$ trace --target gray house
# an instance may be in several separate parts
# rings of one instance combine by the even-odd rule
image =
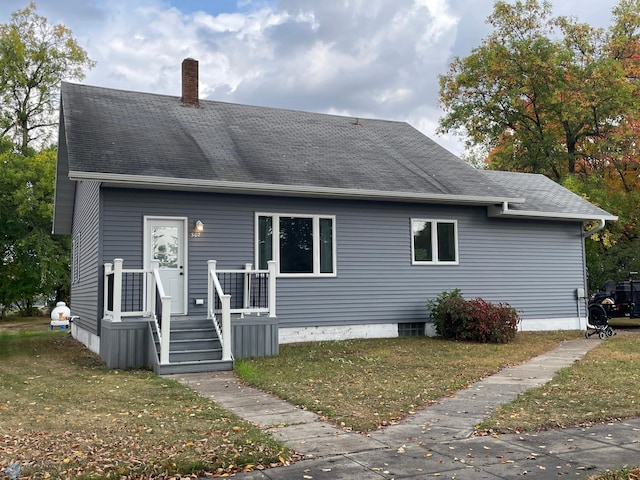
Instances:
[[[147,366],[161,372],[231,369],[233,358],[277,354],[279,344],[300,341],[425,334],[431,331],[425,303],[444,291],[459,288],[467,298],[480,296],[489,301],[506,302],[519,310],[524,330],[579,329],[586,326],[585,223],[617,219],[541,175],[475,170],[406,123],[329,115],[199,100],[196,60],[183,61],[183,98],[64,83],[62,87],[53,232],[72,235],[71,310],[79,318],[72,324],[72,335],[117,368]]]

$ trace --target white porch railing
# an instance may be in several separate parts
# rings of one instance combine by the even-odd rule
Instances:
[[[208,318],[212,320],[222,345],[222,360],[232,360],[231,343],[231,314],[266,314],[270,317],[276,317],[276,261],[269,261],[267,270],[253,269],[251,264],[245,264],[245,269],[233,270],[218,270],[216,261],[211,259],[208,263]],[[236,302],[232,305],[232,296]]]
[[[104,270],[104,317],[108,317],[114,322],[121,322],[123,317],[142,317],[151,318],[155,323],[160,343],[160,365],[169,364],[169,354],[171,315],[171,297],[165,293],[159,273],[159,262],[153,260],[151,269],[123,269],[123,259],[114,259],[113,263],[106,263]],[[159,313],[162,322],[157,322]],[[160,312],[156,309],[160,305]]]
[[[208,300],[207,315],[213,322],[222,346],[222,361],[232,361],[231,342],[231,314],[266,314],[270,317],[276,317],[276,261],[269,261],[267,270],[253,269],[251,264],[246,264],[244,269],[234,270],[216,270],[216,260],[210,260],[208,264]],[[159,273],[159,262],[153,260],[151,269],[123,269],[123,259],[114,259],[113,263],[106,263],[104,270],[104,316],[115,322],[121,322],[123,317],[146,317],[155,322],[160,342],[160,365],[169,365],[171,314],[171,297],[166,294]]]

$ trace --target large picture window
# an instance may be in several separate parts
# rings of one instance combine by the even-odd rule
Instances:
[[[335,237],[335,217],[319,215],[300,215],[261,213],[256,215],[256,263],[260,269],[266,269],[268,260],[276,260],[280,274],[295,275],[334,276],[336,272]]]
[[[458,264],[458,254],[457,221],[451,220],[411,219],[412,231],[412,264]]]

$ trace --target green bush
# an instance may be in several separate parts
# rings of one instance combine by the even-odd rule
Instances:
[[[437,335],[447,339],[452,339],[459,340],[463,338],[466,328],[467,319],[469,315],[467,302],[463,298],[459,288],[449,292],[444,291],[435,299],[430,300],[427,305],[431,318],[434,323],[435,331]]]
[[[459,289],[455,289],[449,292],[443,292],[435,299],[430,300],[427,304],[431,318],[434,323],[436,334],[446,339],[472,341],[484,343],[506,343],[514,338],[520,320],[516,310],[507,304],[494,304],[478,298],[467,301],[463,298]]]

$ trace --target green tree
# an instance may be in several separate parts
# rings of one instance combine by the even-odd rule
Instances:
[[[47,19],[36,14],[36,5],[32,2],[29,6],[12,14],[11,22],[0,26],[0,134],[11,138],[19,152],[27,156],[30,147],[35,140],[40,146],[46,145],[51,129],[56,123],[55,115],[60,83],[64,79],[80,80],[84,78],[84,70],[90,68],[94,65],[86,53],[77,43],[69,29],[62,25],[49,25]]]
[[[440,77],[440,102],[445,111],[438,128],[442,132],[452,131],[464,137],[468,148],[488,152],[487,164],[492,169],[543,173],[618,216],[620,220],[586,241],[587,261],[592,291],[608,278],[625,278],[630,270],[639,270],[640,262],[635,252],[640,244],[640,220],[636,211],[640,193],[640,166],[638,146],[640,139],[640,0],[620,0],[612,12],[612,23],[608,29],[594,28],[571,17],[553,17],[550,3],[536,0],[521,0],[511,3],[498,0],[488,22],[494,29],[468,57],[454,59],[447,74]]]
[[[550,3],[528,0],[510,4],[498,0],[487,22],[495,29],[468,57],[454,59],[447,74],[440,77],[440,102],[446,112],[440,121],[440,132],[453,131],[464,136],[469,146],[481,146],[491,152],[490,165],[498,169],[544,173],[558,180],[581,169],[593,168],[591,161],[602,157],[593,155],[592,145],[597,142],[601,151],[613,152],[630,146],[632,139],[628,136],[612,134],[620,131],[620,124],[637,116],[640,105],[636,72],[640,63],[638,44],[638,27],[640,23],[640,0],[622,0],[613,11],[613,25],[607,30],[594,28],[567,17],[552,17]],[[629,145],[619,145],[622,140]]]
[[[606,228],[589,238],[585,242],[587,265],[590,291],[595,291],[607,280],[621,280],[627,278],[630,272],[640,272],[640,236],[637,228],[640,223],[640,213],[637,207],[640,203],[640,191],[636,190],[629,192],[619,189],[608,188],[605,179],[597,174],[584,178],[577,176],[568,176],[562,182],[564,186],[594,203],[609,211],[616,213],[620,217],[617,222],[607,223]]]
[[[0,264],[0,302],[3,310],[10,307],[16,307],[23,313],[29,315],[33,313],[34,300],[41,296],[52,299],[57,296],[63,296],[68,291],[69,261],[69,239],[65,237],[50,235],[51,227],[56,152],[52,147],[37,154],[26,157],[12,152],[6,152],[0,155],[0,222],[2,262]]]
[[[48,299],[65,299],[69,291],[69,262],[70,238],[51,235],[56,152],[48,143],[57,119],[56,113],[60,82],[64,79],[81,80],[85,70],[94,64],[72,36],[71,31],[63,25],[49,25],[46,18],[36,15],[36,5],[31,3],[28,7],[13,14],[10,22],[0,25],[0,318],[7,308],[17,308],[26,315],[33,314],[34,301],[40,297]]]

